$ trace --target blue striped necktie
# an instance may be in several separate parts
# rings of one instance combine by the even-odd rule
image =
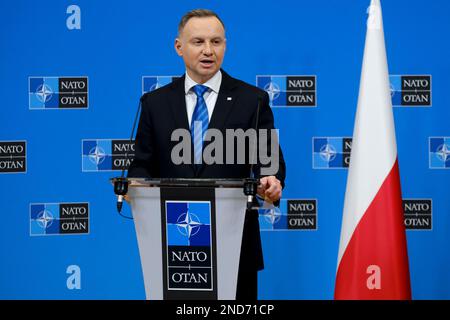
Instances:
[[[201,85],[194,85],[193,90],[197,96],[197,102],[193,114],[191,124],[191,135],[193,143],[194,149],[194,164],[202,164],[203,139],[209,124],[208,110],[205,101],[203,97],[204,93],[208,90],[208,87]]]

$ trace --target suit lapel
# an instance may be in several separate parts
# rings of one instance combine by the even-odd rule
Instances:
[[[185,82],[185,74],[183,76],[171,83],[172,93],[168,97],[170,107],[175,124],[174,130],[181,128],[186,130],[190,132],[189,124],[187,114],[187,113],[184,84]],[[193,144],[191,140],[191,164],[188,166],[191,168],[193,176],[197,175],[193,162]]]
[[[214,108],[208,128],[215,128],[219,129],[224,127],[225,124],[232,109],[236,99],[236,95],[233,89],[236,87],[236,80],[232,78],[226,73],[221,69],[222,75],[222,81],[219,92],[215,107]]]
[[[184,87],[184,83],[185,75],[171,83],[171,88],[174,94],[169,95],[169,102],[173,117],[175,120],[175,128],[182,128],[190,130],[188,121],[186,104]]]
[[[235,90],[234,90],[237,85],[237,81],[231,77],[225,72],[221,68],[222,76],[222,80],[217,99],[208,127],[208,129],[212,128],[216,129],[220,129],[224,128],[227,122],[228,117],[230,114],[237,98]],[[200,177],[206,166],[204,163],[196,172],[197,177]],[[204,148],[205,147],[208,143],[204,144]]]

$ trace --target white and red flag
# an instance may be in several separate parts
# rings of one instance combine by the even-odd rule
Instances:
[[[367,30],[357,109],[354,128],[351,156],[349,168],[343,215],[335,289],[335,299],[411,299],[411,292],[406,239],[404,223],[393,114],[392,107],[380,1],[372,0],[368,12]]]

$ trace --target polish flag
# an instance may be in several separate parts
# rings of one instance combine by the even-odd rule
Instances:
[[[366,299],[411,299],[411,292],[406,239],[404,223],[394,123],[392,108],[380,0],[372,0],[368,11],[367,30],[357,109],[355,121],[342,224],[335,289],[335,299],[349,299],[353,300]]]

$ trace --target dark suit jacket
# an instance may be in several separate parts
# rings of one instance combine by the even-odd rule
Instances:
[[[189,129],[185,98],[184,83],[185,75],[171,83],[154,91],[144,94],[141,99],[142,109],[136,138],[135,157],[128,170],[128,177],[179,178],[245,178],[249,176],[250,164],[223,164],[202,165],[200,170],[195,170],[194,164],[185,164],[175,165],[171,159],[172,148],[180,142],[170,140],[173,131],[179,128]],[[222,70],[222,80],[216,104],[208,128],[216,128],[225,133],[225,129],[249,129],[255,127],[258,96],[262,97],[262,101],[259,118],[259,129],[274,129],[274,123],[273,114],[269,105],[269,97],[265,91],[233,78]],[[248,270],[263,269],[263,262],[257,212],[247,212],[244,230],[240,267]],[[276,175],[284,187],[285,171],[285,164],[280,148],[279,150],[280,160],[278,173]],[[259,166],[255,166],[255,175],[259,176]],[[248,154],[245,161],[248,163]],[[224,163],[226,158],[224,150]]]

